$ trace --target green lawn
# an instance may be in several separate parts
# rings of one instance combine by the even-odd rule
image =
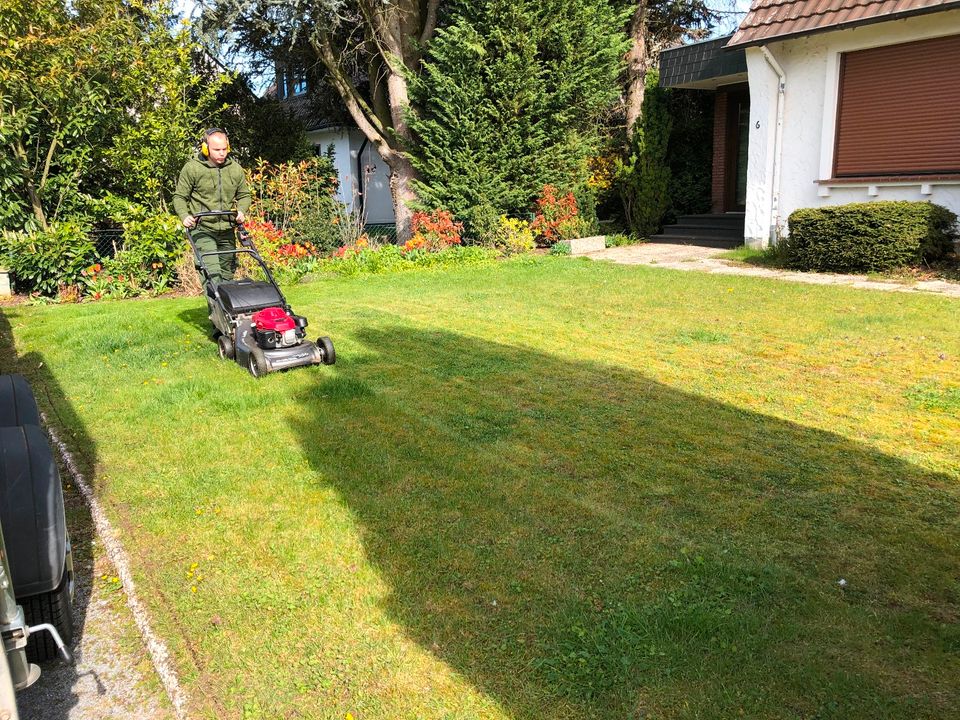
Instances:
[[[669,718],[947,718],[960,713],[960,303],[942,297],[865,291],[547,258],[457,270],[331,280],[290,289],[291,301],[337,346],[338,364],[253,379],[239,366],[221,363],[208,336],[202,301],[196,298],[3,309],[3,370],[19,369],[37,384],[41,401],[83,459],[136,564],[139,588],[173,651],[196,716],[214,718]]]

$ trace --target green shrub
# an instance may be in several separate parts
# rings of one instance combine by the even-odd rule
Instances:
[[[532,251],[535,247],[534,235],[529,223],[522,220],[501,215],[490,241],[492,246],[506,255],[510,255]]]
[[[610,234],[605,236],[605,247],[609,248],[625,246],[635,244],[639,241],[628,235],[620,233]]]
[[[862,271],[882,271],[939,259],[952,250],[952,244],[957,235],[957,216],[946,208],[927,202],[880,201],[794,211],[789,218],[789,233],[785,247],[790,266],[802,270],[845,272]]]
[[[671,169],[666,158],[672,125],[672,119],[668,102],[669,92],[658,84],[659,72],[652,70],[647,73],[642,116],[635,126],[629,141],[628,157],[617,165],[616,181],[624,206],[624,212],[631,232],[644,238],[659,232],[670,206],[670,191]]]
[[[60,287],[80,284],[83,271],[95,262],[96,254],[95,247],[82,226],[74,222],[64,222],[51,225],[49,231],[32,233],[4,232],[0,237],[0,262],[12,272],[14,287],[18,293],[38,293],[45,296],[55,297]]]
[[[378,247],[346,248],[329,258],[317,260],[311,269],[311,273],[330,273],[349,276],[367,274],[379,274],[424,268],[482,264],[496,258],[496,251],[489,248],[474,246],[451,246],[438,251],[430,251],[423,249],[405,250],[395,245],[384,245]]]

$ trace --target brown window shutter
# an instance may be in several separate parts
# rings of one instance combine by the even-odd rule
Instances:
[[[847,53],[842,56],[841,62],[834,172],[835,177],[960,173],[960,34],[946,37]]]

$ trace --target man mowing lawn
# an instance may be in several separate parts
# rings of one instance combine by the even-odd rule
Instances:
[[[250,208],[251,198],[244,171],[241,166],[228,157],[231,149],[226,132],[218,127],[206,130],[197,156],[187,161],[180,173],[174,195],[175,211],[185,227],[192,230],[197,224],[196,213],[207,211],[237,210],[237,222],[244,222],[244,213]],[[208,219],[192,235],[200,253],[230,250],[235,248],[235,232],[233,224],[227,219]],[[207,266],[215,283],[233,279],[235,255],[222,255],[217,258],[219,267]]]

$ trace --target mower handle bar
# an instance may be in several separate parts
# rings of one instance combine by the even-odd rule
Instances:
[[[237,211],[222,211],[204,211],[192,214],[191,216],[196,219],[201,219],[207,217],[223,217],[228,216],[236,220]]]
[[[211,256],[249,254],[258,263],[268,280],[277,290],[285,307],[289,308],[284,295],[277,284],[269,268],[257,251],[254,243],[242,224],[238,224],[240,243],[246,247],[227,250],[200,252],[193,241],[193,237],[190,229],[185,228],[188,239],[195,255],[197,268],[203,275],[206,281],[210,281],[210,275],[203,258]],[[221,216],[228,215],[235,218],[236,213],[232,211],[208,211],[192,216],[198,218],[206,216]],[[214,296],[219,302],[219,291],[214,287]]]

